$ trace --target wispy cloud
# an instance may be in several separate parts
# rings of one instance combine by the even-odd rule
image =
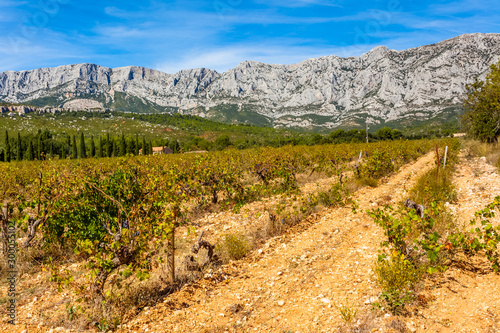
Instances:
[[[299,7],[321,6],[336,7],[342,7],[340,3],[343,1],[329,0],[270,0],[262,1],[260,0],[256,3],[263,3],[272,6],[277,6],[294,8]]]
[[[286,44],[281,41],[269,41],[265,43],[246,45],[248,44],[206,49],[194,49],[181,55],[178,59],[157,63],[154,67],[159,70],[169,73],[174,73],[182,69],[197,68],[203,67],[218,70],[216,71],[223,72],[236,66],[243,61],[250,60],[273,64],[292,64],[300,62],[310,58],[314,58],[331,55],[344,56],[344,57],[355,56],[359,56],[364,53],[377,46],[376,44],[347,46],[343,47],[337,46],[319,46],[295,45],[291,39]]]

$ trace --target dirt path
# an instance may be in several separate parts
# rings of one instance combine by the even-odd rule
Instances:
[[[358,214],[354,214],[349,208],[332,209],[311,218],[315,220],[313,225],[301,233],[273,238],[244,261],[233,263],[221,270],[224,281],[216,283],[210,276],[222,276],[217,274],[207,274],[207,278],[187,286],[180,292],[165,299],[163,304],[147,310],[127,324],[122,331],[187,332],[255,332],[330,332],[342,322],[334,305],[343,302],[346,297],[361,304],[364,310],[369,309],[371,305],[365,302],[378,293],[370,279],[371,271],[383,233],[367,215],[366,210],[381,204],[403,200],[415,177],[432,166],[434,155],[429,154],[404,167],[384,184],[376,188],[365,188],[357,192],[355,196],[359,206]]]
[[[478,274],[474,272],[466,271],[453,267],[448,270],[442,278],[438,278],[434,283],[430,283],[429,299],[432,300],[427,307],[422,308],[417,321],[431,332],[500,332],[500,276],[490,271],[487,261],[475,260],[477,266],[485,269],[485,274]],[[468,223],[473,217],[475,212],[482,209],[500,194],[500,178],[497,168],[487,163],[485,158],[467,159],[461,157],[460,162],[457,166],[453,181],[457,189],[458,203],[449,205],[460,223]],[[500,223],[500,219],[497,215],[495,223]]]

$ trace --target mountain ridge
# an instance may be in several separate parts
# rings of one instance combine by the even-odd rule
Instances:
[[[397,51],[384,46],[378,46],[358,57],[341,57],[333,55],[307,59],[291,65],[269,64],[251,60],[243,61],[235,67],[221,73],[207,68],[185,69],[172,74],[139,66],[127,66],[112,68],[86,63],[23,71],[0,72],[0,101],[12,103],[30,103],[36,106],[78,108],[82,105],[136,112],[176,112],[195,115],[226,122],[244,122],[262,125],[305,128],[332,128],[350,123],[356,125],[413,119],[427,120],[444,112],[458,113],[466,92],[466,84],[471,83],[477,78],[484,78],[491,64],[500,59],[500,34],[476,34],[463,35],[433,44]]]

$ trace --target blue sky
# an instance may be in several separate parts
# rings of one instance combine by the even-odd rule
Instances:
[[[132,65],[148,67],[172,73],[182,69],[205,67],[222,72],[246,60],[255,60],[270,63],[292,64],[308,58],[335,54],[342,56],[358,56],[376,46],[384,45],[397,50],[433,43],[465,33],[488,32],[500,33],[500,0],[409,0],[252,0],[199,0],[191,1],[89,0],[85,1],[69,0],[0,0],[0,70],[23,70],[86,62],[112,67]]]

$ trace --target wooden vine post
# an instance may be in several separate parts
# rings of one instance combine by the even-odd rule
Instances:
[[[175,237],[176,223],[174,222],[171,233],[169,248],[170,248],[169,255],[167,261],[168,271],[169,269],[171,283],[174,284],[175,282]]]

